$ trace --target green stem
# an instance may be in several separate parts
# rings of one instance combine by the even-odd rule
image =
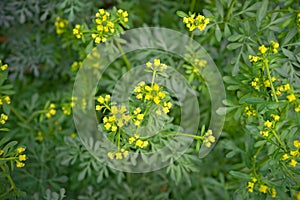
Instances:
[[[190,7],[190,11],[193,12],[195,8],[195,6],[196,0],[192,0]]]
[[[300,183],[298,181],[295,177],[293,173],[292,175],[292,173],[287,167],[285,164],[286,163],[281,163],[283,167],[289,175],[293,180],[295,182],[298,184]]]
[[[278,135],[273,129],[272,132],[276,139],[280,145],[282,149],[284,149],[285,152],[287,152],[287,150],[285,146]]]
[[[232,0],[228,10],[224,19],[225,22],[229,21],[230,16],[232,12],[232,10],[236,1],[237,0]]]
[[[19,120],[26,124],[27,124],[27,120],[26,122],[25,118],[23,118],[13,106],[9,106],[10,110],[16,115]]]
[[[118,128],[118,136],[117,134],[118,138],[118,151],[120,151],[120,128]]]
[[[126,58],[126,54],[125,54],[123,49],[121,45],[118,40],[115,40],[118,48],[126,65],[127,69],[128,72],[131,68],[131,66],[129,62],[127,56]]]
[[[156,74],[156,70],[154,70],[152,76],[151,84],[151,88],[153,88],[155,78]]]
[[[15,160],[17,158],[15,157],[10,157],[8,158],[0,158],[0,161],[4,161]]]
[[[48,111],[46,110],[38,110],[40,111],[35,111],[35,112],[31,114],[26,122],[27,125],[33,118],[34,117],[36,116],[34,115],[43,114],[41,113],[45,113]]]
[[[195,139],[205,140],[204,139],[204,137],[203,136],[199,136],[187,133],[175,132],[166,132],[173,135],[171,136],[180,136],[193,137]]]
[[[12,190],[16,191],[17,189],[9,173],[7,176],[7,178],[11,186],[10,190]],[[0,165],[1,168],[4,173],[6,173],[7,172],[4,166],[2,165]],[[3,193],[0,197],[2,197],[2,195],[4,196],[8,193],[4,193],[4,195]]]
[[[276,94],[276,92],[274,86],[272,82],[272,80],[269,67],[268,62],[267,58],[266,60],[265,58],[264,63],[267,73],[268,79],[270,83],[271,89],[276,102],[278,102],[278,98]]]

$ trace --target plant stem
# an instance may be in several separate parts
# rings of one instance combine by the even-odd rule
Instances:
[[[9,173],[7,176],[7,178],[8,180],[11,186],[11,187],[7,193],[4,193],[0,196],[1,197],[3,197],[7,194],[8,194],[9,191],[12,190],[16,191],[17,189]],[[0,165],[1,168],[4,173],[7,172],[4,166],[2,165]]]
[[[226,23],[229,19],[232,12],[232,10],[236,1],[237,0],[232,0],[228,10],[224,19],[224,20]]]
[[[118,151],[120,151],[120,128],[118,128]]]
[[[198,139],[202,140],[205,138],[203,136],[199,136],[187,133],[175,132],[166,132],[172,134],[172,136],[180,136],[193,137],[194,139]]]
[[[270,83],[271,89],[276,102],[278,102],[278,99],[276,94],[275,89],[273,85],[271,76],[269,67],[268,62],[267,58],[266,60],[265,58],[264,63],[267,73],[268,79]]]
[[[286,153],[287,151],[287,150],[285,146],[276,132],[277,131],[272,130],[272,132],[279,144],[280,144],[281,148],[283,148]]]
[[[15,157],[10,157],[8,158],[0,158],[0,161],[4,161],[15,160],[17,158]]]
[[[196,0],[192,0],[190,7],[190,11],[193,12],[195,8],[195,6]]]
[[[156,70],[154,70],[152,76],[151,84],[151,88],[153,88],[155,78],[156,74]]]
[[[23,118],[13,106],[9,106],[10,110],[16,115],[19,120],[26,124],[27,124],[27,120],[26,122],[25,118]]]
[[[129,62],[127,56],[126,58],[126,54],[125,54],[123,49],[121,45],[118,40],[115,40],[118,48],[125,63],[127,68],[127,70],[128,72],[131,68],[131,66]]]

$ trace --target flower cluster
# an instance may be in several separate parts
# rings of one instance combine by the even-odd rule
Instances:
[[[49,106],[48,110],[46,114],[46,117],[49,119],[55,115],[56,113],[56,109],[54,108],[56,108],[55,104],[51,103]]]
[[[250,84],[254,89],[259,91],[261,87],[270,88],[271,86],[271,82],[269,80],[265,80],[261,81],[258,77],[256,77],[253,79],[252,80]],[[272,84],[273,83],[277,80],[276,79],[273,75],[273,77],[271,77]]]
[[[296,149],[295,150],[291,150],[288,155],[286,152],[282,157],[281,159],[284,161],[289,160],[289,163],[288,164],[293,167],[297,167],[296,166],[298,163],[297,158],[299,161],[300,157],[300,141],[298,140],[294,140],[293,144]]]
[[[12,160],[16,162],[16,167],[21,168],[25,166],[24,160],[25,162],[27,158],[26,155],[27,154],[22,154],[25,150],[26,149],[22,147],[18,147],[13,154],[13,156],[11,157],[5,157],[1,160]],[[0,156],[3,156],[4,154],[4,150],[0,150]]]
[[[120,151],[116,152],[108,152],[107,156],[109,157],[107,158],[113,159],[120,160],[127,157],[129,154],[130,153],[126,150],[122,149]]]
[[[78,71],[81,67],[82,66],[82,62],[80,61],[74,61],[71,66],[71,71],[74,72]]]
[[[8,119],[8,116],[6,114],[2,113],[0,117],[0,122],[1,124],[5,124]]]
[[[58,35],[62,34],[66,31],[66,27],[68,24],[69,23],[68,20],[60,18],[61,17],[57,17],[55,23],[56,32]]]
[[[149,143],[148,141],[144,141],[141,139],[139,139],[141,138],[137,135],[134,136],[129,138],[129,139],[128,143],[132,145],[135,145],[136,147],[143,148],[147,147]]]
[[[20,148],[17,148],[17,153],[16,166],[19,168],[21,168],[25,166],[24,162],[21,161],[26,161],[27,157],[26,158],[26,154],[22,154],[25,150],[26,149],[22,147],[18,147]]]
[[[270,42],[270,46],[269,48],[265,47],[265,45],[258,46],[260,47],[258,48],[259,54],[255,56],[251,55],[248,56],[250,57],[248,57],[250,61],[250,62],[255,63],[259,61],[263,61],[264,57],[264,54],[265,56],[267,52],[273,53],[274,54],[278,53],[279,43],[274,41],[272,41]]]
[[[146,63],[146,69],[153,73],[152,74],[152,80],[151,85],[146,84],[144,81],[140,82],[134,89],[134,91],[136,99],[143,101],[145,103],[149,102],[153,102],[156,105],[158,105],[156,112],[157,115],[161,115],[162,113],[166,114],[169,113],[170,109],[172,106],[172,104],[168,99],[165,91],[163,90],[164,88],[155,83],[154,80],[157,74],[164,72],[167,68],[167,65],[161,63],[159,59],[154,59],[153,63],[149,61],[149,62]]]
[[[2,64],[2,60],[0,60],[0,67],[1,71],[5,71],[8,67],[8,65],[6,64]]]
[[[131,118],[130,115],[128,115],[126,107],[124,105],[118,106],[109,104],[110,96],[111,95],[106,95],[105,98],[101,96],[99,96],[97,100],[97,101],[101,104],[96,106],[96,110],[100,111],[100,110],[104,109],[105,111],[106,109],[110,111],[110,113],[109,115],[104,117],[103,119],[104,127],[107,131],[111,131],[113,132],[117,131],[118,127],[120,128],[127,124]]]
[[[244,110],[245,114],[249,117],[251,116],[255,117],[257,115],[256,111],[253,107],[252,105],[248,106],[245,106]]]
[[[207,148],[210,148],[213,143],[215,142],[215,138],[212,133],[212,130],[209,130],[205,133],[203,142],[204,144]]]
[[[271,121],[269,120],[265,121],[264,124],[264,130],[260,131],[260,135],[265,136],[263,137],[268,137],[270,133],[271,132],[273,127],[276,123],[276,122],[280,120],[280,116],[276,114],[271,114],[272,121],[271,119]]]
[[[196,17],[196,14],[190,14],[189,16],[185,17],[183,17],[183,23],[185,23],[187,28],[189,28],[189,31],[193,31],[197,28],[201,31],[203,31],[209,23],[210,22],[209,18],[204,17],[203,15],[199,14]]]
[[[81,29],[81,25],[77,24],[76,24],[74,29],[73,27],[73,35],[78,39],[82,38],[83,33]]]
[[[95,43],[96,44],[98,44],[102,42],[106,42],[108,38],[114,35],[114,34],[118,34],[122,28],[127,26],[126,24],[128,21],[128,12],[121,9],[117,10],[112,10],[112,12],[109,12],[103,9],[99,9],[95,16],[94,25],[93,29],[89,30],[83,30],[82,26],[78,24],[77,24],[73,30],[73,33],[77,39],[78,39],[82,38],[84,33],[88,34],[90,38],[91,36]]]
[[[277,192],[275,188],[271,188],[266,185],[263,183],[259,183],[257,179],[254,176],[253,178],[252,176],[251,181],[248,182],[247,185],[248,192],[251,193],[254,191],[255,185],[258,185],[258,191],[261,193],[265,193],[263,194],[269,193],[273,199],[274,198],[275,198],[277,194]]]

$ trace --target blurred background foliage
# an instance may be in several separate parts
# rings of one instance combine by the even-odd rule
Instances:
[[[276,73],[290,81],[298,92],[300,85],[300,46],[299,41],[300,35],[297,15],[300,11],[298,0],[255,1],[237,0],[177,0],[179,1],[167,0],[162,1],[154,0],[143,1],[139,0],[105,0],[101,1],[91,0],[12,0],[0,2],[0,59],[9,66],[8,82],[13,84],[14,94],[10,105],[6,111],[9,115],[9,121],[4,125],[11,131],[0,131],[0,138],[9,138],[26,147],[27,162],[24,168],[14,170],[11,175],[18,189],[7,194],[3,199],[152,199],[267,199],[262,193],[251,197],[247,192],[247,168],[251,155],[246,152],[253,146],[254,141],[241,126],[247,123],[243,117],[243,107],[239,105],[238,93],[235,89],[243,87],[243,74],[251,74],[249,56],[255,54],[258,45],[273,40],[279,41],[282,48],[279,67],[275,69]],[[194,39],[201,43],[213,59],[223,76],[230,76],[225,81],[227,87],[228,97],[238,108],[236,112],[229,114],[221,137],[214,149],[205,159],[199,159],[193,146],[179,159],[165,169],[145,174],[132,174],[116,171],[107,167],[91,156],[81,143],[77,135],[71,116],[64,111],[70,108],[72,87],[76,73],[72,69],[72,64],[76,61],[82,61],[86,54],[86,45],[75,39],[71,32],[76,24],[91,24],[91,20],[99,8],[111,9],[115,6],[129,12],[129,27],[134,28],[146,26],[165,27],[189,34],[181,20],[175,13],[179,10],[186,12],[190,11],[203,14],[211,20],[206,31],[194,31]],[[110,85],[121,76],[126,69],[125,64],[120,59],[104,78],[103,85]],[[300,189],[299,184],[291,183],[292,187],[282,188],[278,198],[300,198],[295,196]],[[57,17],[68,20],[66,31],[62,36],[57,34],[55,24]],[[11,185],[6,179],[6,173],[0,173],[0,192],[5,193]],[[200,105],[205,123],[209,118],[209,106],[203,98]],[[54,117],[48,119],[45,114],[49,112],[51,102],[56,105]],[[299,121],[293,121],[292,131],[299,138]],[[147,62],[131,59],[132,65]],[[203,90],[204,99],[209,99],[207,91]],[[169,61],[175,65],[181,61]]]

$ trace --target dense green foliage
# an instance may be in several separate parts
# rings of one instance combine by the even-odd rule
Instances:
[[[277,199],[300,199],[300,10],[299,2],[295,0],[258,1],[234,0],[219,0],[211,1],[189,0],[173,1],[107,0],[103,1],[89,0],[25,0],[0,1],[0,130],[0,199]],[[72,96],[75,77],[88,56],[93,56],[93,48],[100,43],[110,55],[122,51],[121,45],[126,45],[126,40],[121,37],[124,31],[140,27],[164,27],[178,31],[200,43],[211,57],[223,78],[226,94],[222,107],[212,111],[227,118],[221,135],[217,142],[208,129],[211,115],[211,100],[203,69],[211,67],[204,58],[195,53],[193,46],[182,46],[189,52],[182,58],[155,50],[131,52],[114,61],[103,74],[95,93],[95,102],[100,130],[106,133],[109,140],[117,145],[117,150],[107,155],[115,162],[127,156],[128,151],[134,152],[137,158],[140,152],[150,152],[168,145],[173,136],[175,130],[180,130],[180,103],[170,91],[157,85],[152,77],[167,76],[163,69],[156,70],[152,66],[164,68],[164,64],[180,72],[194,90],[198,99],[201,115],[198,122],[190,121],[199,125],[197,133],[180,134],[194,140],[186,152],[176,160],[171,157],[165,158],[169,165],[156,171],[144,173],[131,173],[115,170],[93,156],[78,133],[75,127],[72,113],[75,105],[80,105],[82,109],[90,106],[85,100]],[[131,137],[122,133],[123,122],[129,121],[124,109],[104,99],[107,94],[112,94],[115,85],[123,74],[139,65],[144,65],[150,81],[132,92],[131,103],[128,109],[136,131],[145,120],[151,124],[147,128],[154,132],[161,122],[167,124],[161,133],[148,138]],[[200,146],[210,147],[214,148],[205,158],[199,158]],[[156,110],[157,116],[151,116],[147,110]],[[123,118],[109,120],[121,112]],[[159,99],[145,96],[158,95]],[[194,28],[192,23],[198,23]]]

